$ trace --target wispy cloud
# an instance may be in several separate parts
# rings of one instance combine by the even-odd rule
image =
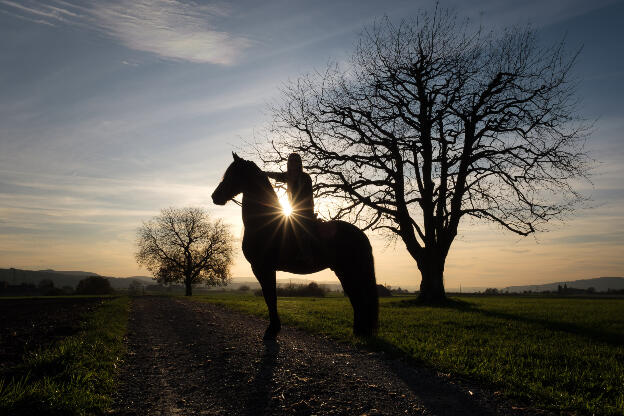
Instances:
[[[47,21],[48,20],[39,19],[23,16],[17,13],[9,11],[10,10],[0,9],[0,13],[2,13],[18,19],[28,21],[39,24],[55,27],[56,25]],[[0,2],[0,4],[4,4],[6,2]]]
[[[163,57],[196,62],[205,62],[221,64],[232,64],[240,55],[251,43],[248,39],[213,29],[215,18],[223,19],[227,17],[227,11],[215,6],[200,6],[179,1],[160,1],[121,1],[114,3],[96,3],[91,12],[95,22],[104,31],[117,38],[129,48],[156,53]]]
[[[217,25],[223,23],[229,17],[229,12],[226,8],[214,5],[200,5],[196,3],[177,0],[119,0],[112,2],[96,2],[86,5],[65,1],[61,1],[45,4],[34,1],[16,2],[8,0],[0,0],[0,11],[15,17],[46,25],[56,26],[60,24],[85,26],[102,32],[116,39],[130,49],[154,53],[163,58],[193,62],[229,65],[235,63],[252,43],[248,38],[217,29]]]
[[[30,6],[6,0],[1,0],[0,4],[7,6],[9,10],[13,9],[17,12],[21,12],[27,15],[33,15],[52,20],[61,21],[66,21],[63,15],[76,16],[74,13],[61,9],[44,5],[40,5]],[[44,21],[48,24],[52,22]]]

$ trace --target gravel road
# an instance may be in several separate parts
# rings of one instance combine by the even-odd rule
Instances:
[[[545,414],[536,410],[514,407],[495,393],[431,370],[412,366],[400,359],[393,359],[382,353],[373,353],[285,326],[275,342],[262,341],[262,335],[268,321],[228,310],[220,306],[193,302],[179,297],[136,297],[133,301],[127,344],[129,353],[122,367],[122,377],[113,413],[121,415],[420,415],[511,415]]]

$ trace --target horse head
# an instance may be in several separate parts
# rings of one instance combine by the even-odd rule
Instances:
[[[234,152],[232,154],[234,160],[227,169],[220,184],[216,188],[212,195],[213,202],[218,205],[225,205],[227,201],[231,200],[240,193],[244,191],[246,180],[245,176],[242,174],[248,162],[240,157]]]

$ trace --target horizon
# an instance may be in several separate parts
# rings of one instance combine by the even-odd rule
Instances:
[[[347,2],[343,4],[268,1],[262,4],[201,2],[195,5],[182,1],[142,3],[123,0],[113,4],[58,1],[49,2],[0,0],[0,68],[0,229],[0,268],[85,270],[105,276],[145,276],[147,272],[134,262],[136,228],[166,207],[200,206],[230,225],[237,249],[232,276],[254,276],[240,249],[242,226],[239,207],[231,203],[219,208],[209,198],[231,160],[231,152],[239,150],[270,122],[265,105],[279,98],[279,87],[286,81],[323,68],[329,60],[344,61],[349,56],[362,28],[385,15],[395,20],[435,6],[433,2]],[[586,146],[596,162],[591,183],[578,183],[578,189],[592,200],[546,232],[523,238],[487,224],[463,222],[446,262],[445,283],[446,288],[527,286],[584,279],[588,276],[624,276],[624,185],[624,148],[621,133],[624,129],[620,98],[624,93],[624,51],[618,41],[624,37],[624,3],[613,1],[584,2],[572,0],[541,3],[481,2],[477,8],[458,1],[441,3],[488,29],[532,23],[544,43],[551,44],[565,37],[569,52],[583,47],[573,73],[579,80],[580,113],[588,120],[596,120]],[[373,246],[378,283],[411,288],[420,285],[420,271],[400,241],[389,241],[379,234],[367,233]],[[338,281],[330,270],[307,276],[278,273],[278,279],[298,278],[320,281]]]
[[[518,284],[502,286],[471,286],[445,287],[446,291],[450,293],[472,293],[490,288],[502,289],[517,288],[537,287],[565,283],[571,284],[578,282],[605,279],[624,279],[624,276],[600,276],[569,280],[565,280],[545,282],[530,284]],[[84,270],[59,270],[49,269],[35,270],[15,269],[28,272],[45,272],[64,275],[67,276],[80,277],[80,273],[84,273],[84,276],[96,275],[104,278],[121,279],[150,279],[154,284],[158,284],[154,277],[147,275],[117,276],[103,275]],[[312,278],[308,275],[296,275],[288,273],[284,273],[282,277],[277,277],[277,283],[282,284],[296,282],[293,284],[306,284],[310,282],[315,282],[320,285],[337,286],[342,286],[338,280],[321,280]],[[224,286],[211,286],[215,289],[226,288],[232,285],[253,284],[259,285],[259,283],[253,275],[251,276],[230,276],[228,283]],[[378,281],[377,284],[394,289],[405,289],[413,291],[419,291],[419,285],[393,285]],[[164,283],[165,286],[183,286],[183,283]],[[197,283],[196,286],[209,286],[204,283]],[[12,268],[9,269],[0,267],[0,269],[11,270]]]

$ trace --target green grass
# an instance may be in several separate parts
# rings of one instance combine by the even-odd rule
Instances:
[[[346,298],[279,298],[278,307],[283,323],[343,340],[408,356],[413,360],[439,370],[479,381],[501,391],[511,399],[547,409],[591,414],[624,415],[624,300],[506,297],[455,297],[456,303],[448,307],[428,307],[415,305],[408,297],[380,299],[380,331],[376,338],[366,341],[356,339],[351,335],[352,311]],[[216,294],[196,297],[195,300],[222,304],[240,311],[266,317],[266,307],[261,297],[237,294]]]
[[[116,388],[115,378],[119,362],[124,351],[123,338],[126,332],[129,308],[129,299],[124,297],[109,299],[88,316],[83,328],[79,333],[68,337],[47,348],[32,352],[23,357],[23,364],[12,371],[14,375],[6,379],[0,379],[0,414],[15,415],[71,415],[102,414],[109,408],[112,402],[111,396]]]

